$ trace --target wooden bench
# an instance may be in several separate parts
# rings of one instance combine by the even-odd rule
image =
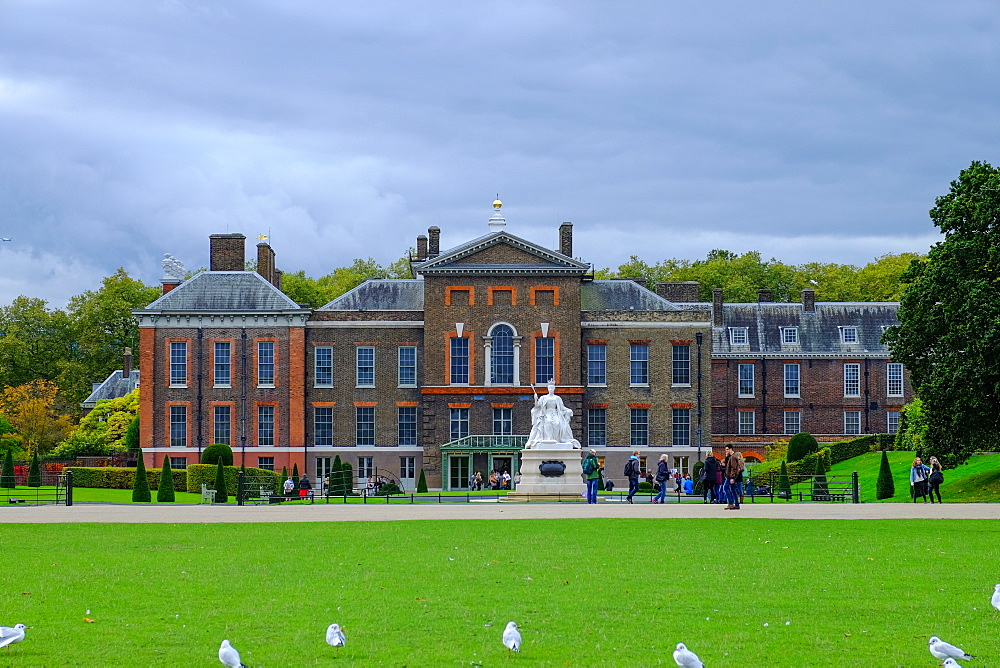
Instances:
[[[215,503],[216,490],[212,489],[208,489],[206,485],[202,483],[201,488],[201,496],[200,503],[205,503],[207,500],[210,505],[212,505]]]

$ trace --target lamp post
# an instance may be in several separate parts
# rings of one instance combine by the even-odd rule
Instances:
[[[697,423],[696,432],[698,461],[702,462],[702,453],[701,455],[703,429],[702,428],[702,353],[703,333],[699,331],[695,335],[697,350],[696,358],[697,362],[697,407],[696,411]]]

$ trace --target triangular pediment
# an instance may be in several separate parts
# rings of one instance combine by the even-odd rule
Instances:
[[[590,268],[587,264],[502,231],[489,234],[449,250],[436,257],[414,266],[416,272],[424,275],[445,274],[520,273],[531,273],[581,275],[588,272]]]

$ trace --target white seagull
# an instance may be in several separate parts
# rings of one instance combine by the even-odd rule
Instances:
[[[696,654],[687,649],[684,643],[678,643],[676,649],[673,653],[673,657],[677,665],[683,668],[704,668],[704,664]]]
[[[11,645],[21,642],[25,637],[25,630],[27,628],[23,623],[18,623],[13,627],[0,626],[0,648],[7,647],[9,652]]]
[[[222,642],[219,652],[219,658],[221,663],[231,668],[246,668],[245,664],[242,663],[239,652],[231,646],[229,640],[225,638]]]
[[[995,590],[992,596],[991,603],[995,609],[1000,610],[1000,584],[995,585]]]
[[[952,658],[948,657],[950,658],[945,659],[942,665],[946,668],[960,668],[960,664]]]
[[[511,621],[507,625],[503,633],[502,642],[510,651],[519,652],[522,641],[521,635],[518,630],[517,622]]]
[[[974,658],[974,656],[967,654],[961,649],[949,643],[944,642],[934,635],[928,641],[930,653],[937,659],[942,660],[949,658],[967,660]]]
[[[344,634],[338,623],[334,623],[328,626],[326,634],[326,641],[330,646],[337,647],[345,646],[346,639]]]

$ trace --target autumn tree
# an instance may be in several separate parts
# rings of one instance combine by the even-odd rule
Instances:
[[[71,427],[70,416],[57,412],[57,397],[59,389],[55,384],[44,380],[39,380],[15,387],[6,387],[0,399],[0,409],[17,431],[21,446],[27,454],[46,453],[67,436]]]
[[[55,448],[51,454],[58,457],[72,457],[82,454],[106,454],[129,451],[127,435],[132,424],[136,422],[139,405],[139,390],[137,389],[119,398],[99,400],[91,411],[81,419],[79,424],[70,434],[66,441]]]

